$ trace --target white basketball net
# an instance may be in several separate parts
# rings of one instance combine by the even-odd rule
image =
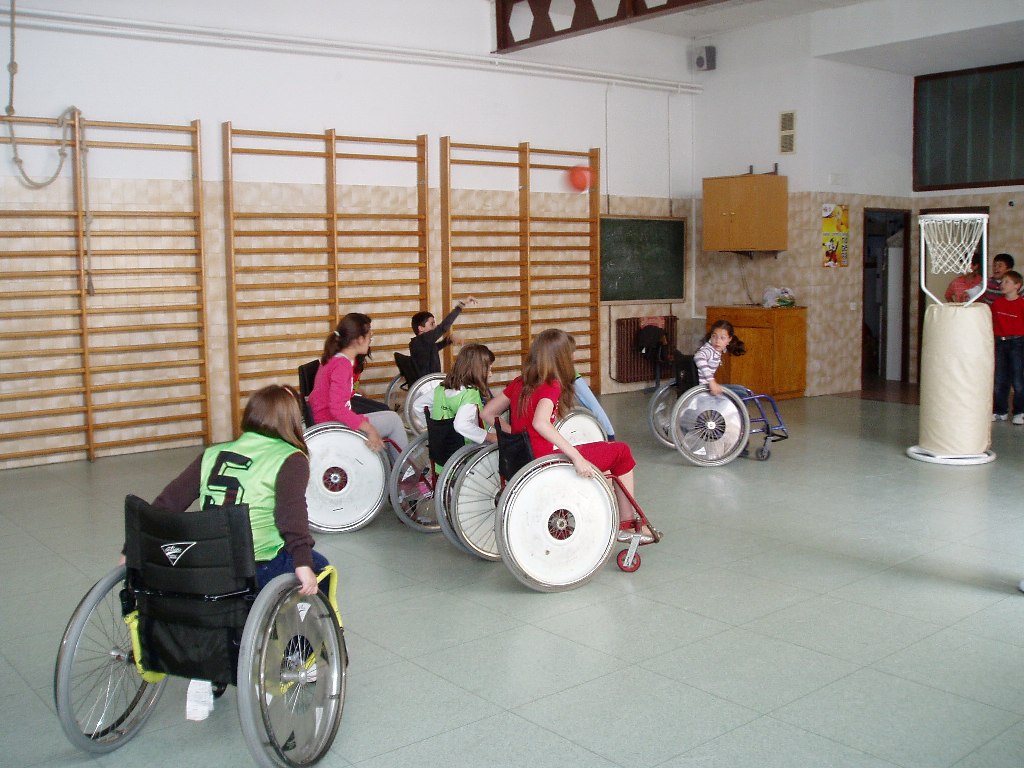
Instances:
[[[927,255],[931,274],[941,274],[954,272],[965,275],[970,271],[971,259],[985,230],[988,218],[987,214],[939,214],[930,216],[923,216],[919,219],[923,251],[922,256]]]

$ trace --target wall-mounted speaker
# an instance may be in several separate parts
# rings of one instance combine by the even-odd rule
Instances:
[[[714,46],[701,46],[691,49],[690,59],[692,67],[695,71],[708,71],[715,70],[716,66],[716,50]]]

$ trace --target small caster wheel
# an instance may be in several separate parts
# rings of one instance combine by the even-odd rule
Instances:
[[[631,573],[639,569],[641,562],[639,553],[635,553],[631,564],[627,566],[625,563],[629,549],[622,549],[617,556],[617,563],[619,568],[624,572]]]
[[[760,461],[765,461],[769,459],[770,455],[770,451],[767,447],[763,447],[756,450],[756,458]]]

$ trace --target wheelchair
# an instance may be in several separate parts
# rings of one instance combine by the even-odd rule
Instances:
[[[709,467],[722,466],[749,453],[749,442],[752,435],[763,435],[763,444],[755,450],[755,457],[762,462],[770,457],[770,444],[789,438],[788,431],[773,397],[749,392],[742,396],[729,389],[723,389],[722,395],[714,396],[706,385],[692,386],[682,392],[676,382],[661,387],[651,398],[648,409],[648,422],[654,438],[667,447],[676,448],[686,461],[696,466]]]
[[[256,764],[268,768],[289,768],[314,764],[330,750],[341,722],[346,688],[347,651],[336,599],[337,573],[329,566],[318,576],[327,589],[312,596],[300,596],[294,575],[278,576],[257,593],[249,513],[244,505],[183,514],[165,513],[130,495],[126,500],[126,565],[113,569],[90,590],[76,608],[63,634],[55,665],[54,696],[59,722],[73,746],[97,754],[112,752],[136,736],[154,710],[169,674],[237,685],[239,718],[245,742]]]
[[[451,455],[438,479],[435,497],[439,518],[446,536],[458,549],[485,560],[497,561],[502,558],[496,542],[494,524],[502,483],[498,468],[498,445],[490,443],[466,447]],[[604,431],[597,419],[587,409],[575,408],[555,423],[556,429],[574,444],[607,439]]]
[[[618,567],[625,572],[635,572],[641,564],[638,548],[643,545],[641,531],[646,524],[655,534],[653,544],[662,538],[637,503],[616,478],[609,478],[599,471],[591,478],[580,478],[568,457],[555,453],[534,460],[526,433],[507,433],[497,425],[499,474],[505,482],[499,496],[494,528],[496,545],[502,560],[516,579],[529,588],[544,592],[556,592],[577,588],[592,579],[606,564],[623,533],[629,545],[616,556]],[[634,508],[633,520],[620,522],[614,482]]]
[[[389,383],[385,391],[384,400],[388,408],[401,414],[403,409],[407,394],[409,389],[418,377],[411,357],[402,353],[395,352],[393,357],[400,374],[395,377]]]

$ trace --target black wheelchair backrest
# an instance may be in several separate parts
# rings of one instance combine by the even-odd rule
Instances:
[[[506,481],[510,479],[523,467],[534,459],[528,435],[526,432],[509,432],[503,428],[500,418],[496,418],[494,423],[497,437],[499,460],[499,473]]]
[[[137,572],[145,589],[187,594],[215,595],[236,592],[247,588],[255,576],[252,536],[247,506],[217,507],[201,511],[176,514],[157,509],[138,497],[128,495],[125,504],[125,551],[127,568]]]
[[[693,387],[697,386],[698,382],[698,371],[692,355],[685,355],[677,351],[674,356],[676,372],[676,386],[680,394]]]
[[[405,387],[407,388],[411,386],[415,383],[419,376],[414,363],[410,356],[396,352],[394,355],[395,362],[400,374],[405,381]]]
[[[466,445],[465,438],[455,430],[454,419],[435,419],[430,416],[429,408],[424,408],[425,420],[427,426],[428,442],[428,452],[432,462],[442,466],[450,459],[452,455]]]
[[[141,662],[146,670],[225,683],[236,683],[239,642],[256,590],[254,554],[247,507],[243,505],[176,514],[158,510],[137,497],[127,496],[125,504],[127,587],[122,593],[123,608],[130,611],[133,602],[138,611],[138,632],[142,651]]]
[[[320,359],[315,359],[298,367],[299,391],[304,398],[308,398],[312,391],[315,383],[315,378],[320,366]]]
[[[306,426],[309,427],[313,425],[313,421],[312,412],[308,402],[308,398],[313,389],[316,375],[320,366],[320,362],[318,358],[298,367],[299,387],[299,391],[302,397],[303,415]]]

